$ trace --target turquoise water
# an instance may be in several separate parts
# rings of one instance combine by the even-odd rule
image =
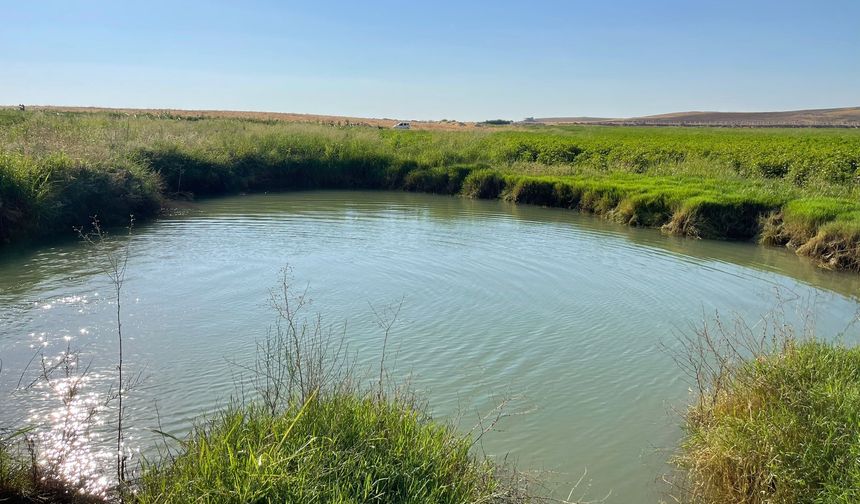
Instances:
[[[276,320],[267,299],[283,267],[290,265],[296,288],[308,287],[312,311],[345,335],[362,366],[377,363],[384,339],[372,312],[403,302],[389,341],[387,363],[398,380],[407,379],[426,398],[433,413],[467,430],[502,401],[507,415],[480,443],[487,455],[506,458],[536,476],[561,498],[587,472],[575,494],[622,503],[657,503],[666,487],[659,482],[679,432],[677,410],[684,407],[689,386],[671,358],[679,337],[713,313],[755,320],[773,309],[778,293],[790,318],[800,311],[813,313],[822,334],[835,334],[846,326],[858,311],[859,277],[820,270],[789,251],[747,244],[670,238],[652,230],[634,229],[566,211],[440,196],[379,192],[305,192],[228,197],[199,202],[134,230],[122,299],[127,374],[139,373],[142,381],[127,394],[129,436],[127,449],[136,457],[155,454],[153,428],[182,437],[196,417],[227,403],[247,377],[242,367],[253,361],[255,345]],[[71,240],[61,244],[5,251],[0,257],[0,424],[35,423],[49,445],[93,406],[95,418],[109,423],[115,403],[100,407],[115,376],[115,310],[110,283],[89,248]],[[66,348],[79,352],[79,367],[88,369],[74,408],[64,407],[58,397],[66,381],[58,374],[50,386],[39,380],[39,350],[53,362]],[[112,460],[107,423],[91,433],[93,444],[67,455],[69,474],[98,473]]]

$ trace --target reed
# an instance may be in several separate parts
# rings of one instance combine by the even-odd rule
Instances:
[[[718,320],[705,326],[686,342],[686,350],[679,361],[693,383],[691,405],[684,415],[684,435],[674,462],[681,472],[675,479],[674,495],[680,502],[703,503],[786,504],[841,503],[857,502],[860,497],[860,460],[857,441],[860,429],[860,349],[815,339],[810,326],[798,333],[780,316],[749,325],[741,321],[726,323]]]

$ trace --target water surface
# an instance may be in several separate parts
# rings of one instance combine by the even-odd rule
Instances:
[[[669,238],[653,230],[632,229],[573,212],[459,198],[386,192],[304,192],[230,197],[200,202],[135,230],[123,293],[126,370],[142,372],[143,382],[129,394],[130,445],[151,454],[155,427],[181,437],[195,418],[229,401],[244,364],[252,361],[255,343],[275,321],[267,298],[285,264],[292,268],[295,285],[309,286],[313,310],[335,325],[346,323],[346,337],[362,363],[376,362],[383,339],[372,311],[403,300],[400,316],[391,336],[388,362],[399,378],[411,373],[413,385],[426,396],[434,414],[470,427],[502,399],[512,398],[499,431],[483,437],[486,453],[515,460],[519,468],[536,471],[567,497],[567,484],[589,471],[580,489],[595,499],[609,494],[608,503],[655,503],[663,489],[657,481],[666,468],[663,464],[678,435],[676,409],[684,406],[688,385],[664,347],[677,348],[676,336],[715,311],[755,319],[774,307],[776,289],[789,300],[788,311],[812,309],[823,334],[841,331],[857,311],[858,276],[823,271],[788,251],[746,244]],[[0,258],[0,423],[32,422],[61,431],[66,421],[57,398],[62,382],[15,391],[22,373],[31,378],[38,369],[37,349],[54,360],[66,348],[80,351],[80,365],[89,369],[81,398],[96,405],[115,378],[114,307],[110,283],[89,249],[73,241],[34,249],[7,250]],[[95,472],[112,457],[108,449],[80,455],[74,469]],[[77,403],[76,415],[87,412]]]

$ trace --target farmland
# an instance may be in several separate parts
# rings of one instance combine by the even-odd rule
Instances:
[[[256,191],[326,188],[393,189],[507,199],[515,202],[576,209],[630,225],[656,227],[667,233],[698,238],[756,240],[766,245],[787,246],[829,268],[860,271],[860,131],[849,129],[766,129],[654,128],[585,126],[483,127],[458,130],[396,131],[367,124],[325,121],[299,123],[268,118],[239,118],[222,115],[172,115],[159,113],[3,110],[0,119],[0,241],[7,242],[67,234],[96,215],[107,225],[123,224],[131,213],[140,218],[154,216],[168,199]]]

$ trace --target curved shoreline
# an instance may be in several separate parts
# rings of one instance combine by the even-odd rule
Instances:
[[[132,213],[139,221],[156,216],[170,197],[212,196],[248,192],[312,189],[380,189],[451,194],[578,210],[628,225],[657,228],[669,234],[697,238],[740,240],[787,247],[829,269],[860,272],[860,207],[852,177],[860,160],[860,137],[813,133],[711,132],[696,137],[689,133],[601,129],[565,131],[403,132],[366,128],[260,124],[224,119],[201,121],[143,118],[132,119],[108,114],[72,114],[56,117],[28,113],[0,117],[12,125],[0,133],[0,245],[25,239],[61,235],[89,224],[95,215],[104,226],[125,225]],[[770,149],[795,149],[779,160]],[[10,141],[18,137],[17,127],[34,139]]]
[[[763,246],[787,247],[799,255],[813,260],[821,268],[855,272],[860,271],[860,236],[840,231],[838,219],[818,223],[805,220],[803,215],[793,220],[792,210],[797,200],[783,201],[753,197],[747,199],[714,197],[712,189],[719,181],[701,180],[690,198],[677,197],[676,181],[648,176],[648,186],[629,186],[623,178],[609,177],[597,178],[557,177],[510,175],[501,171],[480,167],[456,166],[441,168],[417,168],[388,181],[353,182],[347,187],[337,183],[329,185],[303,184],[299,187],[249,187],[248,192],[343,189],[368,190],[389,190],[463,196],[478,199],[500,199],[514,203],[573,210],[630,226],[657,229],[668,235],[699,239],[757,242]],[[118,205],[89,208],[82,215],[96,217],[107,226],[127,225],[130,214],[139,222],[145,222],[165,211],[187,207],[194,202],[194,192],[180,196],[160,192],[153,198],[135,198]],[[55,237],[62,232],[56,225],[43,230],[24,230],[24,239],[38,240]],[[834,198],[816,202],[821,206],[857,205],[851,202]],[[74,228],[87,226],[88,220],[80,219],[76,224],[66,223],[69,238],[74,236]],[[241,194],[240,190],[202,194],[213,197]],[[104,195],[116,202],[126,197],[126,193]],[[665,182],[662,187],[653,183]]]

